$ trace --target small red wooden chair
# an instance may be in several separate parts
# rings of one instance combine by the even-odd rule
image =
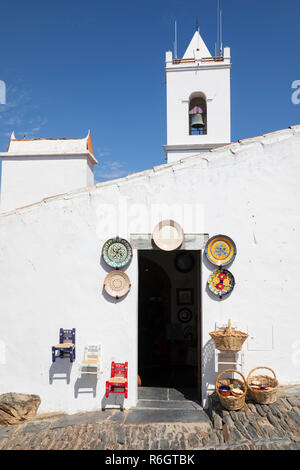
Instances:
[[[106,381],[106,398],[108,398],[110,393],[124,393],[125,399],[128,397],[128,362],[122,363],[118,363],[112,362],[111,367],[111,378]]]

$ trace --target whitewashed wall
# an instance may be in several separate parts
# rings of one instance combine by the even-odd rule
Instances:
[[[18,156],[5,158],[2,153],[1,197],[1,211],[6,211],[29,204],[33,203],[44,198],[57,194],[61,194],[76,187],[83,187],[94,183],[93,165],[89,161],[88,156],[66,156],[62,155],[50,156]]]
[[[44,201],[37,205],[0,215],[0,276],[1,322],[0,393],[11,392],[38,393],[42,400],[40,411],[71,411],[97,409],[102,405],[111,360],[129,361],[129,397],[125,406],[134,406],[137,395],[137,252],[126,271],[132,282],[131,292],[123,300],[112,301],[103,294],[102,285],[108,271],[100,261],[101,246],[108,237],[117,235],[128,237],[130,233],[151,231],[159,218],[159,204],[165,204],[164,216],[171,215],[183,225],[185,231],[214,234],[227,234],[235,240],[238,252],[236,259],[230,268],[236,279],[236,287],[230,297],[220,302],[212,298],[206,291],[206,281],[213,268],[204,259],[202,264],[203,344],[203,398],[214,383],[213,349],[208,332],[215,329],[215,322],[227,322],[228,317],[242,329],[248,328],[254,338],[245,347],[246,360],[245,373],[258,364],[274,367],[282,384],[300,382],[300,324],[298,308],[300,297],[298,286],[300,281],[298,244],[300,225],[299,209],[300,130],[300,126],[228,146],[199,157],[191,157],[174,164],[163,165],[144,172]],[[51,346],[57,342],[59,327],[77,329],[77,361],[70,372],[70,382],[54,379],[49,385],[49,374],[58,373],[59,367],[51,364]],[[77,368],[85,343],[101,343],[103,350],[101,361],[104,373],[98,381],[96,394],[80,393],[75,397],[78,386],[89,385],[78,380]],[[273,328],[274,340],[270,350],[269,337]],[[174,211],[168,214],[168,205],[173,205]],[[68,361],[59,361],[64,363],[63,370],[67,370]],[[248,350],[252,346],[265,350]]]

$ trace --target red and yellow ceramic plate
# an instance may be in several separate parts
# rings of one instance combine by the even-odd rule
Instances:
[[[208,286],[211,292],[216,295],[220,297],[228,295],[233,289],[235,284],[235,280],[233,274],[227,270],[219,269],[211,274],[208,280]]]

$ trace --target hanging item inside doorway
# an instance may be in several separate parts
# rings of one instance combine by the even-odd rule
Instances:
[[[184,330],[183,334],[185,339],[188,343],[191,347],[192,346],[196,345],[196,333],[195,328],[191,327],[192,326],[187,326]]]
[[[107,294],[117,299],[126,295],[129,291],[131,287],[130,279],[125,272],[117,270],[114,270],[108,274],[105,278],[104,283],[104,288]]]
[[[229,294],[233,289],[235,284],[235,280],[233,275],[229,270],[218,269],[212,273],[209,277],[208,282],[208,286],[211,292],[216,295],[220,297],[220,298]]]
[[[177,290],[177,305],[193,305],[194,299],[193,300],[194,294],[193,289],[189,288],[182,289],[180,288],[178,289]]]
[[[205,253],[209,261],[213,264],[219,266],[225,266],[229,264],[233,261],[235,257],[237,252],[235,243],[230,237],[223,235],[218,235],[209,239],[205,247]]]
[[[187,273],[191,271],[193,269],[194,265],[194,257],[191,253],[184,251],[183,251],[177,255],[175,259],[175,266],[178,271],[183,273]]]
[[[178,249],[184,241],[184,233],[182,228],[177,222],[173,220],[168,219],[159,222],[155,227],[152,236],[155,243],[157,247],[165,251],[172,251]]]
[[[107,265],[114,268],[120,268],[125,266],[131,261],[132,255],[132,248],[130,244],[127,240],[117,237],[107,240],[103,246],[102,250],[102,254],[103,258]]]
[[[182,309],[178,311],[177,316],[178,320],[183,323],[186,323],[190,322],[193,316],[192,312],[190,309],[186,308],[182,308]]]

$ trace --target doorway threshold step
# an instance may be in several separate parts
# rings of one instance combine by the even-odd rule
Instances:
[[[210,428],[210,420],[206,413],[202,410],[190,409],[181,410],[177,409],[136,409],[129,411],[124,424],[131,424],[154,423],[173,423],[177,422],[184,423],[201,423]]]
[[[179,401],[183,400],[183,401],[187,400],[189,401],[193,400],[197,401],[197,392],[195,388],[189,389],[179,389],[163,387],[139,387],[138,392],[138,399],[141,400],[172,400]]]
[[[189,409],[193,410],[201,408],[198,404],[191,401],[185,400],[186,401],[181,400],[179,401],[171,400],[173,401],[165,400],[147,400],[141,399],[143,400],[138,400],[136,408],[139,409],[175,409],[184,410]]]
[[[139,399],[162,400],[168,400],[169,396],[169,390],[168,388],[158,387],[139,387],[138,392],[138,397]]]

